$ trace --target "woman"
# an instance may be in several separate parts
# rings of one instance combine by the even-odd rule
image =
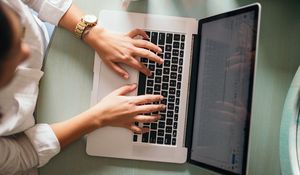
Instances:
[[[166,109],[164,105],[155,105],[151,103],[163,100],[161,95],[125,96],[129,93],[136,89],[136,85],[128,85],[120,88],[111,93],[95,106],[80,114],[66,121],[52,124],[35,124],[33,114],[37,98],[39,81],[43,74],[41,70],[45,48],[47,47],[45,31],[40,20],[33,16],[29,9],[29,7],[38,12],[38,17],[53,24],[57,24],[72,32],[81,20],[83,13],[73,5],[70,0],[29,0],[25,1],[15,0],[13,1],[0,1],[0,112],[1,116],[0,121],[0,174],[37,174],[36,168],[44,165],[63,148],[82,136],[98,128],[105,126],[112,126],[128,128],[134,132],[139,133],[147,132],[147,128],[141,128],[133,124],[136,122],[152,122],[157,120],[160,116],[146,116],[141,114],[148,113]],[[82,38],[87,44],[94,48],[104,61],[108,65],[117,73],[124,78],[128,78],[128,73],[117,64],[120,63],[125,63],[142,72],[147,75],[150,75],[150,71],[142,64],[135,59],[136,56],[143,56],[162,64],[162,59],[157,56],[149,50],[160,52],[158,47],[145,40],[137,40],[131,39],[140,34],[144,38],[148,36],[141,30],[134,30],[125,35],[115,35],[98,26],[90,28]]]

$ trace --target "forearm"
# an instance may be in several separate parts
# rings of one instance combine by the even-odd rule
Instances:
[[[59,141],[61,148],[63,148],[81,137],[86,134],[102,126],[101,121],[100,121],[96,118],[98,117],[92,116],[95,115],[88,111],[86,111],[68,120],[50,125],[56,136]]]
[[[59,22],[59,26],[60,26],[66,29],[72,33],[74,33],[74,30],[77,24],[81,19],[81,17],[85,14],[73,4],[71,6],[64,15]]]

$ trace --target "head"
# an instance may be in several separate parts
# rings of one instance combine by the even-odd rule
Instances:
[[[0,58],[0,89],[8,84],[12,80],[15,73],[16,67],[29,57],[30,53],[29,48],[27,44],[23,42],[24,28],[21,23],[20,16],[14,11],[4,3],[0,1]]]

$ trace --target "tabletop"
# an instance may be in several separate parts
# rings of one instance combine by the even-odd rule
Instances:
[[[250,130],[249,163],[248,175],[280,175],[279,149],[279,134],[282,111],[285,98],[292,79],[300,63],[299,33],[300,29],[300,1],[261,0],[262,10],[262,16],[257,65],[253,103],[252,124]],[[90,104],[90,95],[92,87],[94,51],[82,42],[63,29],[57,27],[51,40],[44,63],[44,70],[45,74],[40,84],[40,93],[36,110],[37,123],[51,123],[65,120],[87,109]],[[106,158],[88,156],[85,151],[87,138],[83,137],[56,156],[45,166],[39,169],[40,175],[65,175],[69,174],[76,175],[118,175],[154,174],[161,175],[169,174],[192,175],[212,175],[216,173],[188,164],[173,164]],[[255,2],[250,0],[145,0],[141,0],[131,3],[127,11],[165,15],[191,17],[199,19]],[[121,0],[74,0],[74,3],[86,12],[97,15],[102,10],[121,10]]]

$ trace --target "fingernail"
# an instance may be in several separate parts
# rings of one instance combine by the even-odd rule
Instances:
[[[164,60],[163,59],[159,60],[162,62],[159,63],[163,64],[164,62]]]
[[[160,119],[162,117],[159,115],[158,114],[157,119]]]
[[[138,85],[134,83],[133,85],[132,83],[132,88],[136,88],[137,86]]]
[[[130,77],[126,74],[122,76],[126,79],[127,79]]]
[[[163,100],[164,98],[164,96],[160,96],[160,100]]]

